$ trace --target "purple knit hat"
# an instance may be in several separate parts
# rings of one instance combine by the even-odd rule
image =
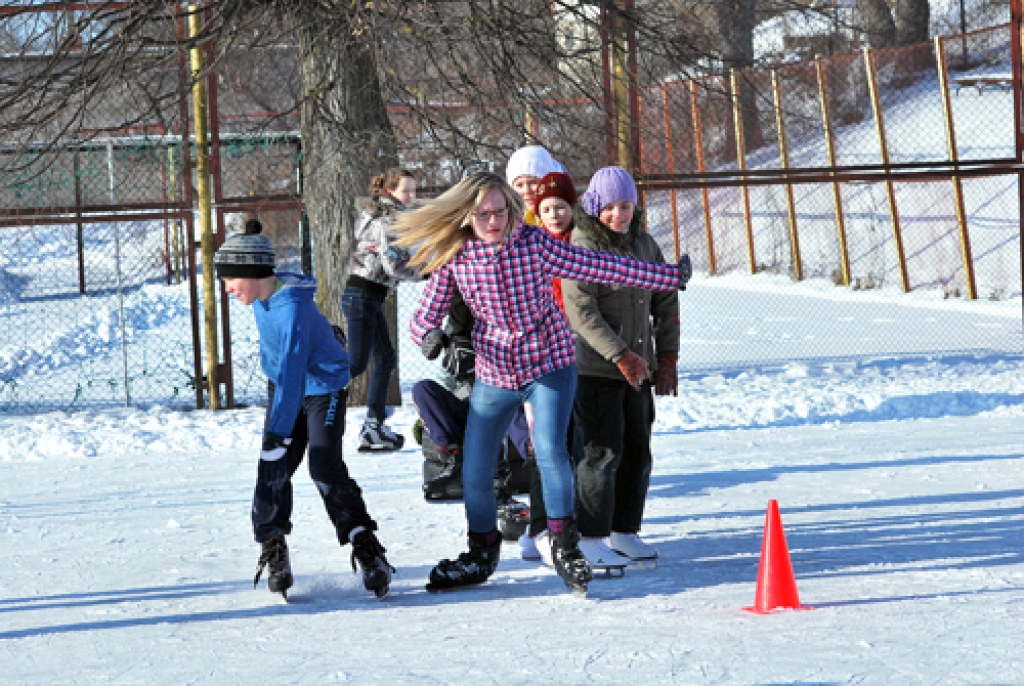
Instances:
[[[591,178],[588,188],[582,198],[582,205],[585,213],[593,217],[597,217],[603,207],[609,204],[626,200],[636,204],[638,200],[638,194],[633,178],[625,169],[617,166],[609,166],[598,170]]]

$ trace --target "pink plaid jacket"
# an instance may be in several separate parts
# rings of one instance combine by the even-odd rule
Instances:
[[[447,313],[456,283],[476,320],[472,336],[476,355],[476,378],[488,385],[516,390],[542,376],[575,363],[575,344],[569,322],[553,297],[552,278],[559,278],[664,291],[678,289],[679,275],[676,265],[644,262],[623,256],[591,251],[557,240],[541,229],[520,223],[510,237],[499,247],[474,239],[469,240],[450,262],[434,272],[425,286],[410,323],[411,339],[419,346],[428,330],[440,327]]]

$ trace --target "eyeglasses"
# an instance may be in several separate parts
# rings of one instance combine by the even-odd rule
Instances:
[[[478,220],[485,223],[490,221],[492,218],[496,218],[500,220],[506,218],[508,214],[508,208],[503,208],[501,209],[492,211],[476,212],[473,213],[473,217]]]

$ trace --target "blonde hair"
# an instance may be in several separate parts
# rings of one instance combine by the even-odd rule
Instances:
[[[487,193],[497,188],[503,195],[509,212],[505,232],[506,238],[523,212],[523,202],[502,177],[491,172],[478,172],[461,181],[437,198],[427,202],[421,209],[401,214],[390,230],[397,236],[396,245],[417,249],[409,263],[424,273],[431,273],[450,261],[474,234],[470,225],[472,212],[478,207]]]

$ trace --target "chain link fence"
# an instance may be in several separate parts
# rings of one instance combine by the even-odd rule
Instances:
[[[739,290],[713,287],[718,277],[777,275],[842,288],[865,298],[884,290],[932,292],[939,298],[967,300],[970,268],[976,298],[1001,301],[1022,297],[1018,173],[950,174],[951,164],[1014,159],[1013,89],[1004,86],[1011,71],[1010,28],[1003,26],[930,44],[877,52],[849,54],[691,81],[673,80],[639,89],[640,171],[649,228],[669,260],[689,252],[708,289],[684,297],[684,308],[740,312],[739,298],[758,297],[764,317],[783,316],[783,300],[755,279]],[[196,278],[195,197],[188,160],[194,153],[185,132],[191,113],[184,108],[157,122],[92,137],[88,144],[69,142],[27,161],[23,178],[6,177],[0,191],[0,412],[126,404],[195,407],[202,345],[201,280]],[[295,46],[278,45],[224,56],[210,81],[215,227],[221,237],[240,229],[246,218],[258,214],[285,270],[310,271],[314,260],[301,208],[300,74]],[[393,102],[389,108],[403,166],[415,170],[427,197],[480,168],[502,172],[509,153],[524,142],[545,144],[581,185],[609,159],[609,119],[601,102],[549,100],[481,122],[469,107],[448,103],[443,114],[486,146],[440,138],[412,108]],[[235,301],[217,301],[234,404],[261,403],[266,397],[252,315]],[[917,351],[901,335],[897,309],[889,322],[875,322],[871,340],[839,333],[825,345],[763,339],[757,362],[806,356],[911,354]],[[399,287],[397,343],[403,389],[436,371],[410,344],[406,325],[422,285]],[[963,331],[955,347],[962,350],[1022,353],[1020,322],[1010,320],[1004,328]],[[735,364],[738,360],[729,345],[692,345],[681,356],[682,366]],[[900,164],[908,174],[888,179],[878,172]]]

